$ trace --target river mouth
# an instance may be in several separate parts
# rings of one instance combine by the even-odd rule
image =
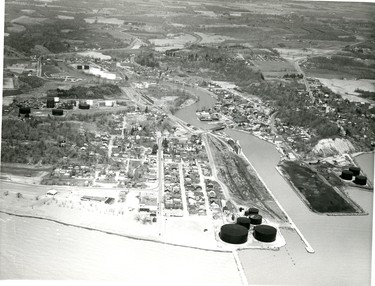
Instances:
[[[371,244],[373,203],[373,193],[354,188],[348,188],[346,191],[351,199],[361,206],[368,215],[354,216],[328,216],[315,213],[311,211],[279,173],[276,168],[280,161],[281,155],[277,150],[274,145],[248,133],[230,129],[225,129],[225,134],[240,143],[244,154],[251,163],[255,169],[306,239],[315,250],[315,254],[310,254],[304,249],[305,245],[294,230],[280,229],[286,241],[286,246],[277,251],[249,250],[240,251],[239,256],[249,282],[259,285],[275,284],[280,285],[335,285],[339,284],[354,285],[369,285],[371,270]],[[213,125],[198,120],[195,113],[200,105],[196,104],[175,112],[176,116],[195,127],[207,130]],[[366,153],[355,158],[358,164],[370,178],[373,171],[374,153]],[[209,104],[207,108],[213,107],[216,102],[208,93],[200,95],[200,101]],[[262,265],[255,265],[254,261],[263,261]],[[351,269],[355,266],[355,270],[348,273],[347,269]],[[336,277],[334,282],[331,277]]]

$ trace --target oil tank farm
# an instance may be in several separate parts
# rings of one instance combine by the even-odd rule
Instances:
[[[276,228],[273,227],[268,225],[259,225],[254,228],[254,230],[253,235],[256,240],[263,242],[272,242],[276,240],[276,236],[277,232]]]
[[[79,103],[78,108],[81,109],[90,109],[90,105],[86,103]]]
[[[248,233],[248,229],[245,227],[238,224],[226,224],[221,227],[221,229],[219,235],[221,239],[225,242],[233,244],[241,244],[247,242]]]
[[[361,170],[360,168],[355,166],[351,166],[350,168],[349,166],[349,172],[350,170],[353,174],[353,176],[357,176],[360,175],[360,170]]]
[[[253,214],[258,214],[259,212],[260,211],[256,208],[249,208],[245,213],[246,216],[255,215]]]
[[[254,225],[260,225],[262,222],[262,216],[258,214],[254,214],[249,216],[250,219],[250,223]]]
[[[354,183],[360,185],[366,185],[367,183],[367,177],[365,176],[359,175],[355,177]]]
[[[237,220],[237,224],[245,227],[248,229],[250,229],[250,219],[246,217],[238,217]]]
[[[55,99],[53,98],[47,98],[46,107],[49,108],[54,108],[55,106]]]
[[[64,113],[65,112],[61,109],[52,109],[52,115],[57,116],[62,116]]]
[[[20,107],[19,110],[19,114],[22,115],[29,115],[31,112],[31,108],[29,107]]]
[[[353,172],[348,170],[343,170],[341,176],[342,179],[347,180],[352,180],[353,176]]]

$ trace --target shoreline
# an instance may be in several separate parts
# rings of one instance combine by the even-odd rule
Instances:
[[[43,220],[48,221],[67,226],[99,232],[122,237],[135,240],[164,244],[174,246],[201,250],[204,251],[208,251],[224,253],[230,253],[233,251],[231,250],[212,249],[200,247],[174,243],[168,242],[161,240],[153,239],[149,238],[139,237],[132,235],[121,234],[121,233],[105,230],[95,227],[90,227],[83,225],[74,224],[65,222],[61,220],[45,217],[38,215],[32,215],[16,213],[0,210],[0,213],[6,214],[6,215],[26,218]],[[246,249],[250,249],[248,248],[241,248],[238,250]]]
[[[252,238],[252,233],[249,231],[248,235],[249,239],[245,243],[240,245],[234,244],[228,244],[220,240],[218,233],[214,231],[214,238],[207,240],[205,239],[201,241],[193,240],[186,240],[173,236],[158,237],[156,233],[148,232],[144,232],[140,235],[136,235],[137,229],[135,228],[133,232],[127,232],[129,228],[123,229],[116,229],[116,225],[107,224],[106,221],[112,221],[111,217],[102,219],[104,216],[98,217],[99,223],[86,218],[84,212],[81,217],[81,222],[77,224],[74,219],[75,218],[69,217],[69,213],[61,213],[60,218],[58,215],[54,215],[51,210],[45,210],[41,209],[38,211],[37,207],[31,206],[31,207],[21,203],[22,209],[16,207],[15,209],[1,207],[0,212],[8,215],[34,219],[44,220],[65,225],[89,230],[93,230],[105,233],[142,241],[153,242],[163,244],[207,251],[220,252],[229,252],[242,250],[263,249],[280,250],[281,247],[285,246],[285,240],[278,241],[276,244],[270,245],[264,245]],[[197,235],[196,229],[185,234],[189,235]]]

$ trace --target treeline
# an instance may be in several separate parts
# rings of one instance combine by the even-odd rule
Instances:
[[[34,76],[29,76],[22,74],[17,78],[21,81],[26,84],[31,88],[35,88],[43,86],[43,85],[45,81],[42,79],[38,77]]]
[[[321,69],[330,71],[334,71],[339,73],[343,73],[347,74],[356,78],[371,79],[375,79],[375,74],[372,69],[375,69],[375,64],[370,64],[368,65],[362,61],[355,58],[342,56],[332,56],[331,58],[323,57],[316,57],[310,58],[307,63],[308,69],[311,68]]]
[[[251,86],[246,89],[247,92],[257,95],[262,98],[268,100],[273,101],[278,111],[278,116],[285,125],[298,126],[314,130],[320,138],[327,138],[338,135],[340,131],[337,125],[333,123],[328,119],[319,115],[309,109],[305,108],[306,104],[306,95],[300,95],[297,90],[297,83],[288,85],[284,84],[273,84],[264,82],[260,84]]]
[[[106,96],[120,95],[121,89],[117,85],[111,84],[102,84],[104,85],[99,85],[87,87],[81,86],[74,86],[68,90],[59,89],[46,91],[48,96],[58,96],[62,98],[75,99],[102,99]]]
[[[37,25],[28,25],[25,31],[17,33],[10,33],[10,35],[4,39],[4,44],[12,47],[17,50],[31,56],[32,51],[36,45],[40,45],[46,48],[53,53],[67,52],[69,48],[69,44],[62,39],[66,38],[66,34],[62,34],[61,30],[66,29],[78,32],[76,33],[83,33],[79,29],[88,26],[83,19],[83,14],[80,18],[79,14],[75,14],[75,19],[73,20],[67,21],[55,19],[47,24]]]
[[[367,98],[365,99],[375,100],[375,92],[373,92],[362,90],[357,88],[355,91],[356,92],[360,94],[360,97]]]
[[[261,72],[255,71],[243,61],[238,61],[227,55],[227,52],[225,48],[202,47],[198,46],[193,46],[196,50],[193,52],[186,54],[178,54],[181,59],[181,68],[188,69],[192,69],[199,70],[200,74],[202,70],[209,70],[209,76],[214,80],[222,80],[234,82],[240,87],[244,87],[257,81],[261,80]]]
[[[135,61],[140,65],[155,68],[155,67],[159,68],[160,66],[159,62],[158,62],[153,53],[150,53],[146,54],[142,54],[136,57]]]
[[[330,138],[339,135],[340,131],[339,127],[328,119],[317,114],[307,109],[303,108],[299,110],[289,110],[286,108],[281,108],[278,114],[278,116],[282,121],[285,125],[292,126],[297,126],[301,127],[308,128],[315,130],[317,134],[320,138]]]

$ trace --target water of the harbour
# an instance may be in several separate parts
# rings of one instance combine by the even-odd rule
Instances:
[[[295,231],[281,230],[288,244],[279,251],[249,250],[241,251],[239,255],[248,280],[250,284],[265,285],[370,285],[371,261],[372,204],[373,200],[372,192],[351,188],[347,190],[349,196],[370,214],[363,216],[330,216],[322,215],[311,212],[295,193],[288,183],[282,178],[275,168],[280,160],[280,155],[273,145],[249,134],[227,129],[226,134],[235,139],[239,140],[245,154],[278,200],[316,252],[312,254],[308,254],[303,243]],[[196,119],[194,115],[196,106],[179,111],[176,115],[190,124],[194,125]],[[370,172],[373,161],[373,154],[365,154],[355,159],[365,172]],[[201,101],[208,102],[212,100],[208,94],[200,93]],[[199,122],[198,127],[209,125],[204,122]]]
[[[187,89],[195,94],[199,99],[198,101],[191,105],[177,111],[175,115],[184,121],[196,127],[206,130],[213,128],[214,124],[199,120],[196,115],[196,111],[205,108],[210,108],[214,106],[217,100],[211,96],[203,89],[199,89],[185,88]]]

